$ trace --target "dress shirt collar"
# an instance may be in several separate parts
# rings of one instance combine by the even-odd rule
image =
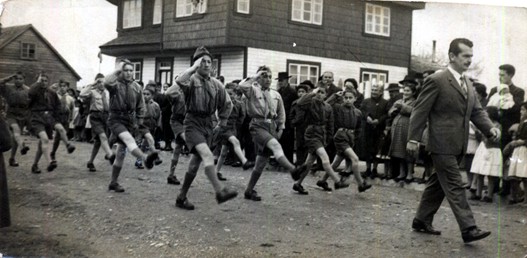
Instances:
[[[460,85],[461,85],[460,77],[463,76],[464,76],[464,74],[460,74],[449,65],[448,64],[447,68],[452,74],[456,80],[459,86]]]

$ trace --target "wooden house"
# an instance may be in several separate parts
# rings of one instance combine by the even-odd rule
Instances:
[[[52,83],[62,79],[68,82],[72,88],[76,89],[77,83],[81,78],[79,75],[37,29],[30,24],[25,25],[0,28],[0,79],[20,71],[25,74],[25,82],[28,86],[35,82],[38,74],[42,72],[48,75]]]

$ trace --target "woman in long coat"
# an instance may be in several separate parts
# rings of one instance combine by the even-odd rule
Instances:
[[[407,154],[406,147],[408,139],[408,128],[410,120],[410,116],[416,100],[416,88],[412,85],[405,85],[403,89],[403,99],[396,101],[389,111],[389,115],[394,118],[391,129],[391,133],[392,141],[390,147],[389,154],[392,160],[392,162],[399,163],[400,172],[399,177],[395,178],[395,181],[405,180],[408,184],[413,181],[414,163],[414,158]]]

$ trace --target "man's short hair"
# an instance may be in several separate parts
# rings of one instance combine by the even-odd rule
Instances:
[[[499,70],[504,70],[508,75],[512,77],[513,76],[515,75],[515,67],[512,65],[508,64],[504,64],[504,65],[499,66]]]
[[[460,44],[463,44],[471,48],[473,47],[473,42],[468,39],[464,38],[457,38],[453,40],[452,41],[450,44],[448,53],[453,53],[456,57],[461,51]]]
[[[357,93],[353,90],[349,88],[345,88],[343,92],[343,95],[341,96],[345,96],[345,94],[350,93],[355,97],[357,97],[356,94]]]
[[[327,73],[331,74],[332,77],[334,77],[334,73],[330,71],[326,71],[322,73],[322,76]]]
[[[310,91],[309,90],[309,86],[304,84],[299,84],[296,88],[297,93],[298,91],[298,90],[302,89],[306,92]]]
[[[17,71],[15,75],[18,76],[22,76],[20,77],[25,78],[25,76],[21,71]]]
[[[257,70],[257,72],[264,71],[271,71],[271,68],[265,65],[261,65],[263,66],[259,66]]]

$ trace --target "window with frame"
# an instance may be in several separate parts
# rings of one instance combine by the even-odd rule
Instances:
[[[207,6],[207,0],[177,0],[176,5],[176,18],[192,16],[194,14],[202,14],[206,12]]]
[[[22,43],[21,46],[21,52],[20,57],[23,59],[36,59],[36,45],[33,43]]]
[[[291,14],[292,21],[294,21],[312,24],[320,25],[322,24],[323,4],[323,0],[292,0],[292,16]]]
[[[137,81],[141,81],[142,79],[142,60],[130,60],[133,66],[133,79]]]
[[[165,83],[172,84],[172,80],[173,76],[172,77],[173,71],[173,58],[163,58],[161,59],[157,59],[156,62],[156,71],[157,69],[156,76],[157,74],[156,81],[157,81],[164,85]]]
[[[373,81],[377,82],[381,81],[385,84],[387,84],[388,76],[388,72],[386,71],[382,71],[378,70],[380,71],[361,71],[361,82],[366,82]]]
[[[122,24],[123,29],[130,28],[139,27],[141,26],[142,16],[142,0],[125,0],[123,3],[123,26]]]
[[[153,19],[153,24],[161,24],[162,20],[162,10],[163,0],[155,0],[154,4]]]
[[[238,13],[249,14],[250,12],[250,0],[237,0],[237,11]]]
[[[390,8],[372,4],[366,3],[365,24],[365,33],[390,37]]]
[[[290,85],[295,86],[306,80],[310,80],[315,86],[318,81],[320,70],[320,63],[314,63],[288,60],[288,72],[291,77],[289,80]]]

